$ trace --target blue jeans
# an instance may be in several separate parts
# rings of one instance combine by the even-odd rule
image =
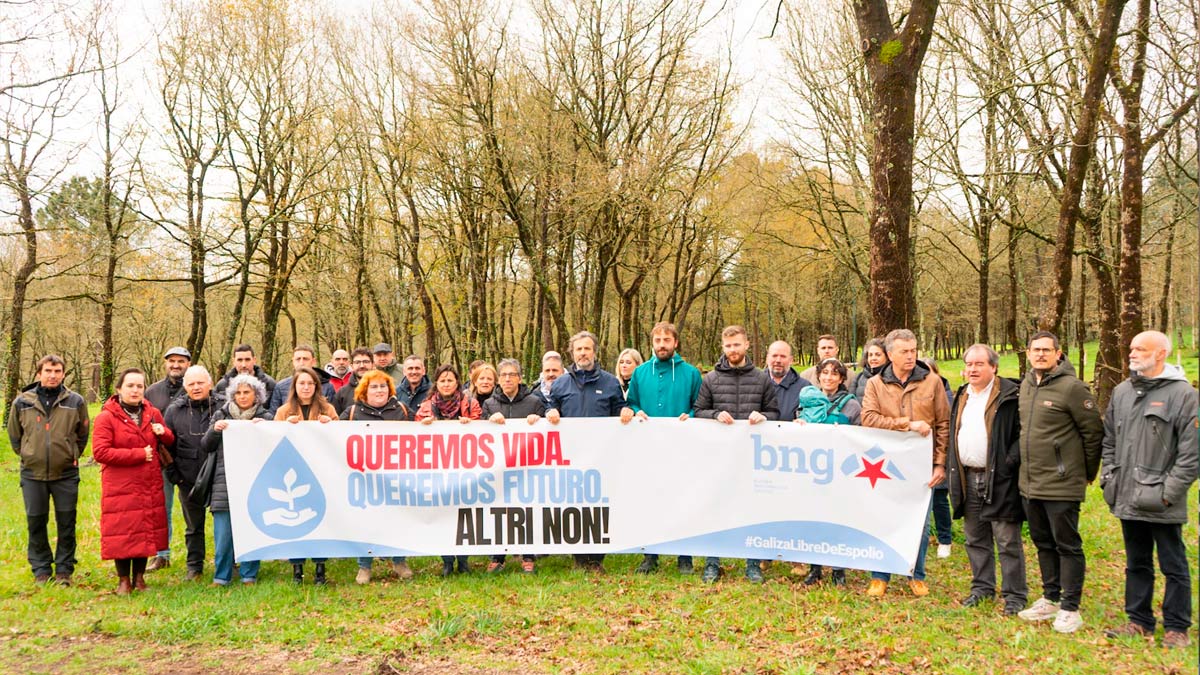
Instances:
[[[357,557],[358,568],[362,569],[370,569],[372,565],[373,557]],[[399,563],[406,562],[406,557],[402,556],[395,556],[390,559],[392,563]]]
[[[921,531],[921,537],[917,557],[911,579],[919,581],[924,581],[926,577],[925,563],[928,547],[928,535],[932,503],[932,499],[928,506],[924,525]],[[890,581],[891,576],[889,573],[875,572],[871,572],[871,578],[882,580],[886,582]]]
[[[213,536],[215,553],[213,582],[223,585],[228,584],[232,579],[234,560],[234,551],[231,527],[230,511],[213,511]],[[260,561],[244,561],[239,564],[239,572],[243,582],[249,583],[256,580],[260,565]]]
[[[935,531],[937,542],[942,545],[951,544],[952,522],[951,508],[949,502],[949,487],[935,487],[932,492],[932,508]]]
[[[163,490],[165,498],[165,502],[167,521],[167,534],[168,544],[166,549],[158,552],[157,556],[170,560],[170,543],[172,535],[172,530],[174,498],[175,491],[177,487],[168,480],[165,471],[163,473]]]

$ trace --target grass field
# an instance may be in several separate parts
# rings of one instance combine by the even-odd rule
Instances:
[[[99,477],[96,465],[83,468],[79,526],[79,564],[73,587],[34,586],[25,557],[25,523],[18,482],[18,460],[0,433],[0,672],[12,673],[511,673],[1006,673],[1197,673],[1197,650],[1171,651],[1133,641],[1109,642],[1102,629],[1122,623],[1123,550],[1118,523],[1107,512],[1097,490],[1091,490],[1080,523],[1088,556],[1088,575],[1082,610],[1086,626],[1074,635],[1058,635],[1046,623],[1034,625],[1002,616],[1000,605],[963,610],[957,603],[968,591],[969,570],[957,522],[952,557],[929,560],[930,597],[916,600],[899,581],[882,601],[865,598],[866,574],[852,571],[845,591],[823,585],[808,590],[779,563],[769,568],[766,585],[752,586],[741,577],[741,563],[725,560],[726,577],[713,587],[675,573],[672,559],[654,576],[633,575],[638,556],[609,556],[607,576],[588,576],[573,570],[564,555],[543,560],[537,576],[471,574],[444,580],[435,575],[441,561],[429,557],[413,560],[418,577],[405,583],[386,576],[367,586],[355,586],[353,560],[332,561],[328,587],[292,586],[286,562],[265,562],[258,586],[217,588],[184,581],[181,515],[175,511],[174,567],[149,574],[149,591],[118,598],[112,564],[99,559]],[[1195,597],[1197,529],[1194,521],[1185,529]],[[1031,602],[1041,590],[1033,548],[1026,541]]]

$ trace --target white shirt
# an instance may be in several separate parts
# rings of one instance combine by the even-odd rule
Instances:
[[[976,391],[973,386],[968,386],[965,392],[967,399],[963,407],[959,422],[959,429],[957,440],[959,458],[964,466],[975,468],[986,468],[989,431],[986,426],[986,407],[995,383],[995,376],[982,391]]]

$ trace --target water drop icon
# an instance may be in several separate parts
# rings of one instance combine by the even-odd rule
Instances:
[[[285,437],[274,450],[253,482],[248,499],[248,511],[256,527],[265,534],[276,539],[290,540],[302,537],[313,531],[322,521],[326,508],[325,496],[319,482],[309,466],[289,440]]]

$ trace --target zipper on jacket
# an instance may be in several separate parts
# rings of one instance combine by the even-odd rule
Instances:
[[[1026,442],[1024,448],[1024,455],[1021,459],[1021,470],[1026,476],[1026,483],[1030,481],[1029,474],[1030,446],[1032,434],[1021,433],[1026,437]],[[1040,388],[1040,383],[1035,383],[1033,387],[1033,392],[1030,403],[1028,419],[1022,429],[1028,429],[1032,430],[1032,423],[1036,410],[1037,395]]]
[[[1060,446],[1060,442],[1055,440],[1054,447],[1058,476],[1061,477],[1065,476],[1065,467],[1062,458]]]

